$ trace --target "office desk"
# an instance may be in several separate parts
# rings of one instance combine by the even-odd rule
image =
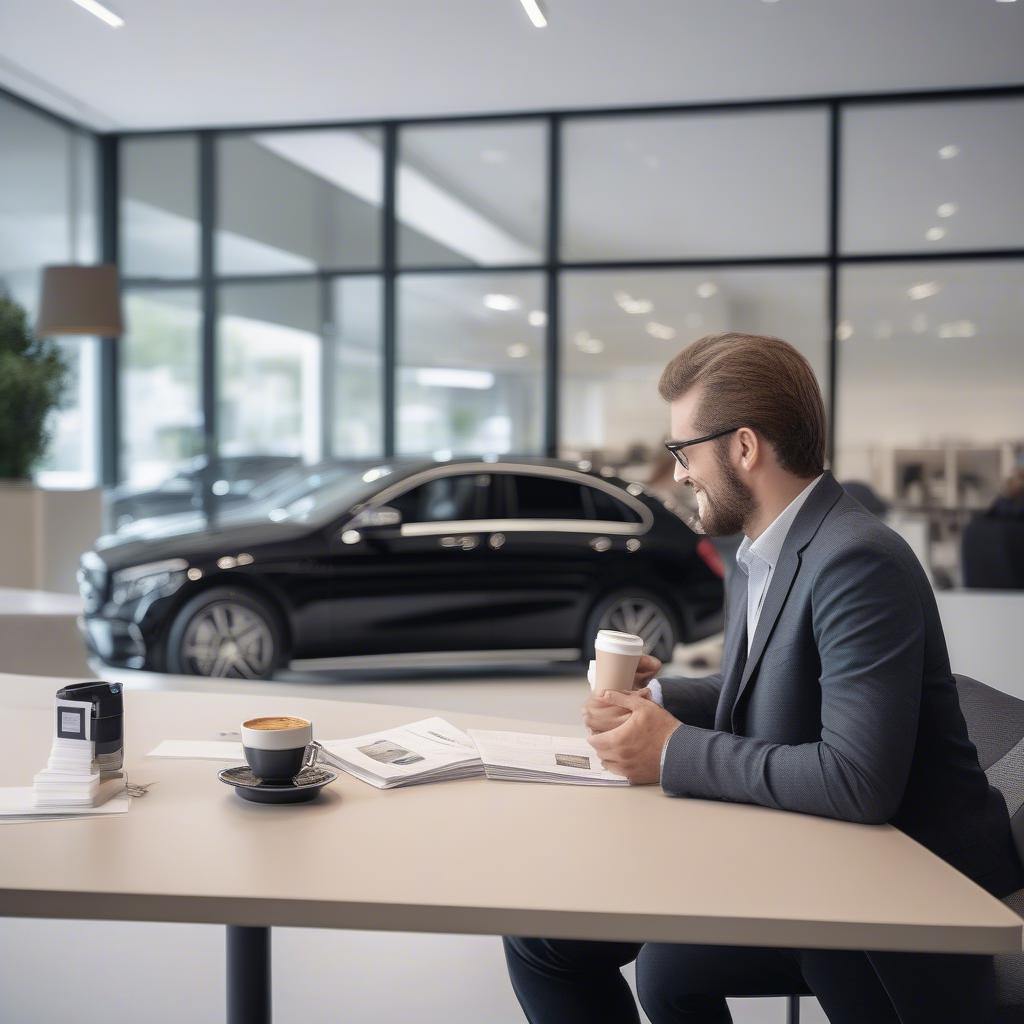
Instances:
[[[126,763],[132,781],[156,783],[125,815],[34,824],[0,824],[0,915],[12,916],[227,924],[229,1021],[269,1021],[269,927],[282,926],[808,947],[990,953],[1021,950],[1022,920],[989,895],[893,827],[857,825],[743,805],[669,798],[656,787],[596,788],[467,780],[382,792],[342,774],[315,802],[287,807],[244,802],[215,777],[223,762],[147,759],[144,755],[164,738],[212,739],[256,714],[294,714],[308,717],[322,739],[355,735],[426,716],[422,709],[260,696],[256,696],[126,692]],[[0,675],[0,719],[7,724],[0,747],[0,785],[26,785],[49,753],[54,680]],[[564,733],[567,727],[446,713],[459,726]]]

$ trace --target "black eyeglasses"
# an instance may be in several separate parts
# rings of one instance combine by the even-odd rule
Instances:
[[[681,449],[724,436],[741,429],[740,425],[712,433],[707,435],[684,441],[665,441],[665,447],[677,460],[684,470],[689,471],[688,458]]]

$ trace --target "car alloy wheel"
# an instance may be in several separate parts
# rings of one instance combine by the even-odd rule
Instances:
[[[675,642],[675,630],[664,609],[656,602],[648,598],[627,596],[616,600],[605,609],[599,621],[598,628],[634,634],[644,639],[644,653],[652,654],[663,661],[670,661]]]
[[[217,677],[264,678],[273,666],[275,651],[274,636],[268,623],[253,609],[225,598],[207,605],[194,615],[188,623],[182,639],[181,660],[189,674]]]

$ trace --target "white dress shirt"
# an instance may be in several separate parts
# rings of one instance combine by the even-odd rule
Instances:
[[[737,566],[748,576],[747,601],[747,647],[749,652],[766,595],[777,563],[789,531],[798,513],[814,487],[822,478],[823,473],[809,483],[786,507],[754,542],[745,535],[736,553]],[[660,682],[653,678],[649,684],[652,699],[663,707],[663,698]]]

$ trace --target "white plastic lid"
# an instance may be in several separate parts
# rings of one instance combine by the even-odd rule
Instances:
[[[631,634],[610,630],[599,630],[595,642],[595,649],[610,653],[637,656],[643,654],[644,642],[641,637]]]

